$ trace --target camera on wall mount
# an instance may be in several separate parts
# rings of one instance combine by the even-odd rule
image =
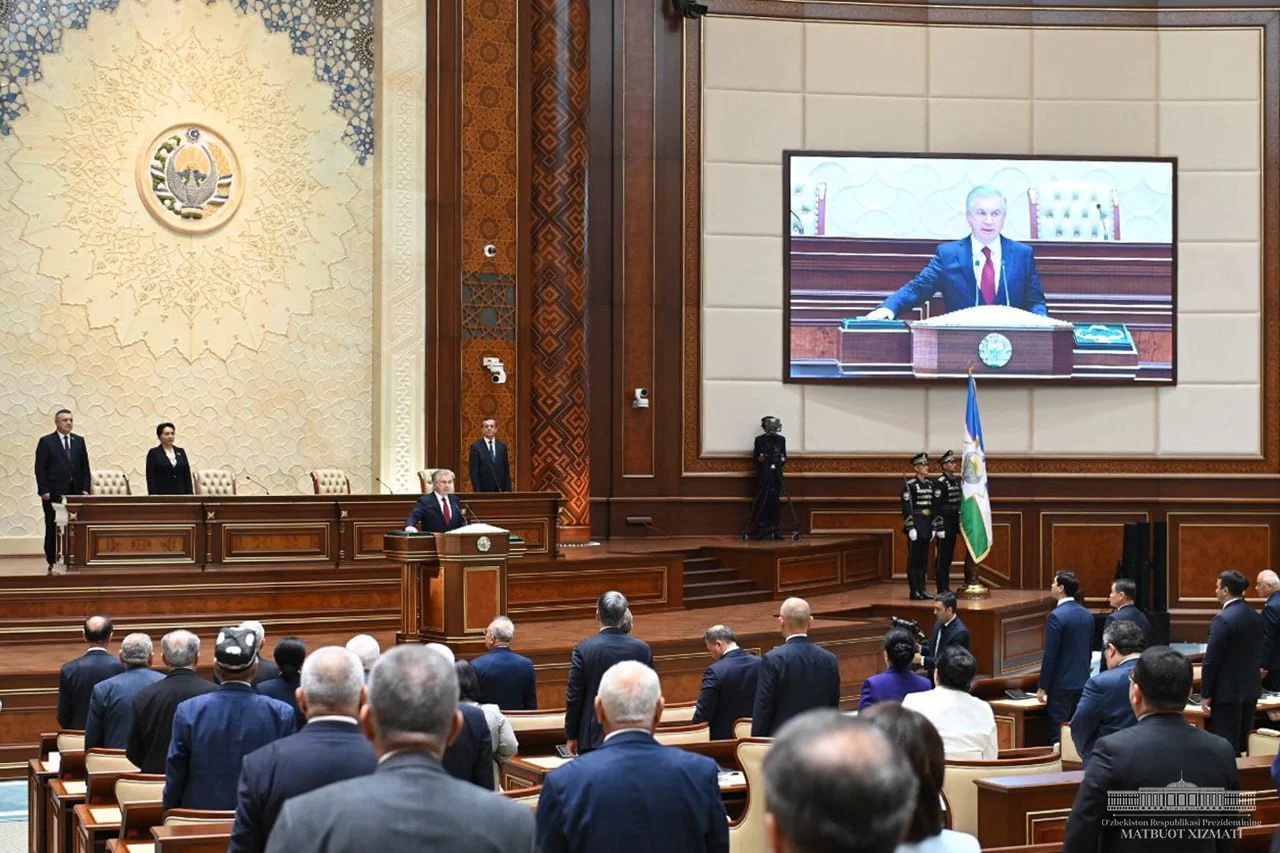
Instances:
[[[495,384],[505,384],[507,381],[507,375],[503,362],[500,358],[492,357],[483,357],[482,361],[483,367],[489,371],[491,382]]]
[[[708,14],[708,7],[704,4],[693,2],[693,0],[673,0],[673,5],[676,12],[685,18],[690,19],[696,19]]]
[[[633,409],[647,408],[650,406],[649,393],[647,388],[639,387],[634,389],[633,393],[632,404]]]

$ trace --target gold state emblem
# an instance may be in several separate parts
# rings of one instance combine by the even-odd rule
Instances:
[[[139,192],[144,204],[152,215],[165,226],[184,233],[204,233],[220,227],[231,219],[243,196],[243,181],[238,160],[232,147],[221,135],[204,125],[184,124],[171,127],[158,136],[140,153],[136,174]]]

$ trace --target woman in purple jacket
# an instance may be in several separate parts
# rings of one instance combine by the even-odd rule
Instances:
[[[878,702],[891,701],[899,702],[910,693],[930,690],[933,685],[925,678],[910,669],[916,650],[915,640],[907,630],[902,628],[893,628],[885,635],[883,643],[885,659],[888,669],[865,680],[862,686],[859,711]]]

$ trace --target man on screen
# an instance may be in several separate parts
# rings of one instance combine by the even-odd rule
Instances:
[[[981,305],[1005,305],[1043,316],[1048,316],[1031,246],[1001,236],[1006,214],[1006,201],[1002,192],[989,184],[971,189],[966,199],[966,217],[972,232],[968,238],[941,244],[929,264],[913,279],[887,298],[882,304],[867,315],[867,319],[894,319],[923,304],[940,291],[944,299],[946,312]]]

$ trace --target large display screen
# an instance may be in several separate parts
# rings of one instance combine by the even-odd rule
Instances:
[[[789,381],[937,380],[975,376],[1018,381],[1173,384],[1176,380],[1176,160],[1169,158],[1051,158],[791,151],[784,155],[784,311],[786,334],[784,374]]]

